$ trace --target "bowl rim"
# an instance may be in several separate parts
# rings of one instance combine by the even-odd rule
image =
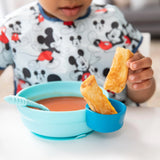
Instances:
[[[121,104],[121,106],[123,106],[121,111],[116,114],[110,114],[112,115],[106,114],[102,114],[95,112],[92,110],[90,108],[88,104],[86,104],[86,110],[90,112],[93,112],[91,113],[96,115],[94,116],[98,115],[96,116],[105,116],[103,117],[108,116],[117,116],[125,114],[127,108],[125,104],[120,101],[110,98],[109,99],[110,102],[115,102]]]
[[[53,86],[51,85],[61,84],[63,85],[68,84],[72,84],[74,83],[78,85],[81,85],[82,81],[54,81],[50,82],[47,82],[33,85],[26,88],[25,88],[16,94],[16,95],[24,97],[23,96],[23,94],[26,92],[28,92],[28,90],[35,89],[46,85],[50,85]],[[38,113],[39,111],[39,113],[48,114],[65,114],[63,115],[70,113],[70,114],[73,113],[77,113],[84,112],[86,111],[86,107],[83,109],[71,111],[50,111],[38,110],[27,107],[23,107],[23,110],[26,111],[34,112]],[[104,91],[105,91],[106,94],[109,98],[109,93],[101,87],[100,88]],[[82,94],[81,96],[74,96],[73,94],[73,97],[81,97],[83,98]],[[18,109],[20,106],[22,110],[22,107],[19,105],[17,105]],[[66,97],[64,96],[57,96],[60,97]],[[80,93],[80,90],[79,91]]]

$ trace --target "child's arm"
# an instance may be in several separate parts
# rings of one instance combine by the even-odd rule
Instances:
[[[153,94],[155,90],[155,81],[153,77],[153,71],[151,67],[152,66],[152,62],[151,58],[147,57],[145,57],[141,54],[138,52],[136,52],[134,56],[128,60],[127,64],[129,68],[129,72],[127,84],[128,90],[127,89],[128,96],[130,99],[138,103],[140,103],[144,102],[150,98]]]

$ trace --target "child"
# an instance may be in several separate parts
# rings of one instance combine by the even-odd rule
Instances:
[[[93,0],[39,0],[39,2],[33,2],[19,9],[13,13],[5,17],[5,19],[0,21],[0,66],[3,70],[8,65],[13,65],[14,73],[15,93],[28,86],[40,83],[55,81],[84,81],[90,74],[94,74],[98,83],[102,86],[109,70],[117,46],[124,47],[129,49],[136,54],[129,60],[127,64],[130,69],[126,90],[124,90],[119,96],[111,92],[111,96],[127,103],[129,98],[137,103],[145,101],[151,97],[154,91],[155,85],[153,77],[153,71],[151,67],[151,59],[145,57],[138,52],[138,49],[142,41],[142,37],[139,31],[132,27],[132,25],[127,22],[121,12],[116,7],[111,5],[99,6],[90,6],[92,1]]]

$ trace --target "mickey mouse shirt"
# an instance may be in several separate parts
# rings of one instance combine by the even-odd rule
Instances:
[[[84,81],[90,74],[94,74],[99,85],[103,86],[104,81],[109,71],[115,51],[118,46],[130,49],[133,53],[137,51],[142,41],[142,37],[139,31],[126,21],[123,15],[118,8],[112,5],[98,6],[90,6],[85,16],[81,17],[73,22],[64,22],[59,19],[53,18],[47,16],[38,2],[36,1],[25,6],[6,16],[0,23],[0,66],[2,70],[9,65],[13,65],[14,71],[15,93],[28,86],[40,83],[55,81]],[[126,101],[125,91],[119,95],[112,93],[112,97],[117,98],[123,101]]]

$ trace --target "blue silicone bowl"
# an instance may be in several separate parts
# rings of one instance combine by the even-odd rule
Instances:
[[[109,98],[109,99],[111,103],[114,107],[118,113],[117,114],[109,115],[100,114],[93,111],[89,108],[88,103],[86,106],[86,121],[89,128],[93,129],[93,130],[98,132],[105,133],[113,132],[118,130],[123,126],[125,114],[126,112],[126,106],[122,102],[112,99]]]
[[[87,126],[86,121],[86,109],[74,111],[57,112],[51,111],[47,111],[37,110],[20,105],[16,105],[21,115],[22,120],[25,126],[33,133],[42,137],[42,138],[63,139],[71,139],[84,137],[88,134],[92,132],[92,129]],[[16,95],[27,98],[31,100],[36,101],[43,99],[54,97],[62,97],[69,96],[82,97],[80,90],[81,82],[71,81],[55,81],[57,82],[52,82],[35,85],[22,90]],[[108,97],[108,93],[104,90],[103,89],[103,93]]]

